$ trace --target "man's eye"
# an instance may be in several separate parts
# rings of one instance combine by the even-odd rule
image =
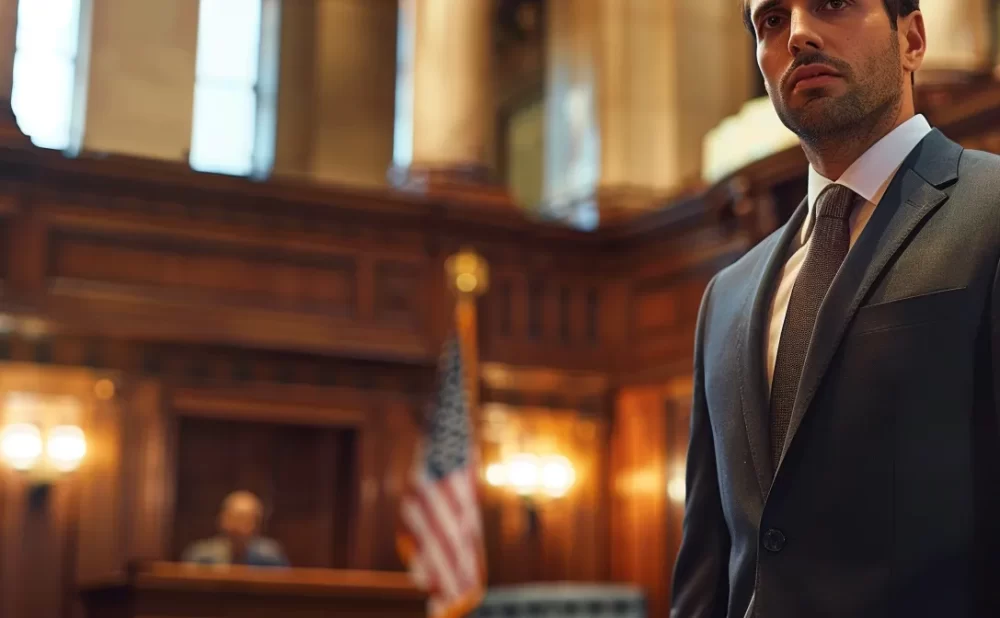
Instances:
[[[782,23],[782,17],[777,15],[772,15],[764,18],[762,22],[763,27],[767,29],[771,29],[779,27]]]
[[[838,11],[846,8],[848,4],[847,0],[828,0],[824,5],[828,10]]]

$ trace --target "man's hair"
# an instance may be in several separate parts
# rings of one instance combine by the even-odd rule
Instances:
[[[890,27],[894,30],[898,29],[896,21],[900,16],[904,17],[919,9],[920,0],[882,0],[885,9],[890,21]],[[751,34],[755,33],[754,25],[751,21],[750,8],[750,0],[742,0],[744,24]]]

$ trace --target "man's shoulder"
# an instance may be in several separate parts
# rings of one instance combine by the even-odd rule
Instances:
[[[226,560],[228,553],[228,546],[224,539],[213,537],[196,541],[187,547],[184,553],[183,561],[200,562],[217,562]]]
[[[714,279],[724,287],[731,288],[733,283],[748,281],[761,265],[762,262],[768,260],[786,227],[790,223],[786,222],[752,247],[735,261],[718,272]]]
[[[284,551],[280,543],[273,539],[265,537],[258,537],[253,540],[251,548],[254,561],[275,565],[282,565],[286,563]]]
[[[282,552],[281,544],[277,540],[266,537],[256,537],[253,542],[254,549],[261,552],[271,554],[278,554]]]
[[[996,183],[1000,184],[1000,155],[978,150],[964,149],[959,162],[959,182],[967,181],[971,179],[991,179]]]
[[[964,206],[954,214],[970,221],[969,225],[984,226],[1000,235],[1000,170],[1000,155],[976,150],[964,150],[960,159],[956,186],[950,192],[950,197],[953,202]]]

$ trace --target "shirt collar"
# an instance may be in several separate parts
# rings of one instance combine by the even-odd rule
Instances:
[[[901,124],[871,147],[848,168],[840,178],[834,181],[824,177],[810,165],[808,176],[808,207],[807,228],[812,219],[816,202],[819,196],[826,187],[834,182],[846,186],[867,201],[877,205],[899,167],[908,155],[932,129],[925,117],[919,114]]]

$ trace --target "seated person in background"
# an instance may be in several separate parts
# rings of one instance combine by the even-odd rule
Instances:
[[[263,518],[263,508],[260,500],[254,494],[247,491],[235,491],[224,499],[218,521],[220,534],[215,537],[195,542],[184,551],[182,561],[206,565],[240,565],[270,567],[281,567],[290,566],[278,541],[258,536]]]

